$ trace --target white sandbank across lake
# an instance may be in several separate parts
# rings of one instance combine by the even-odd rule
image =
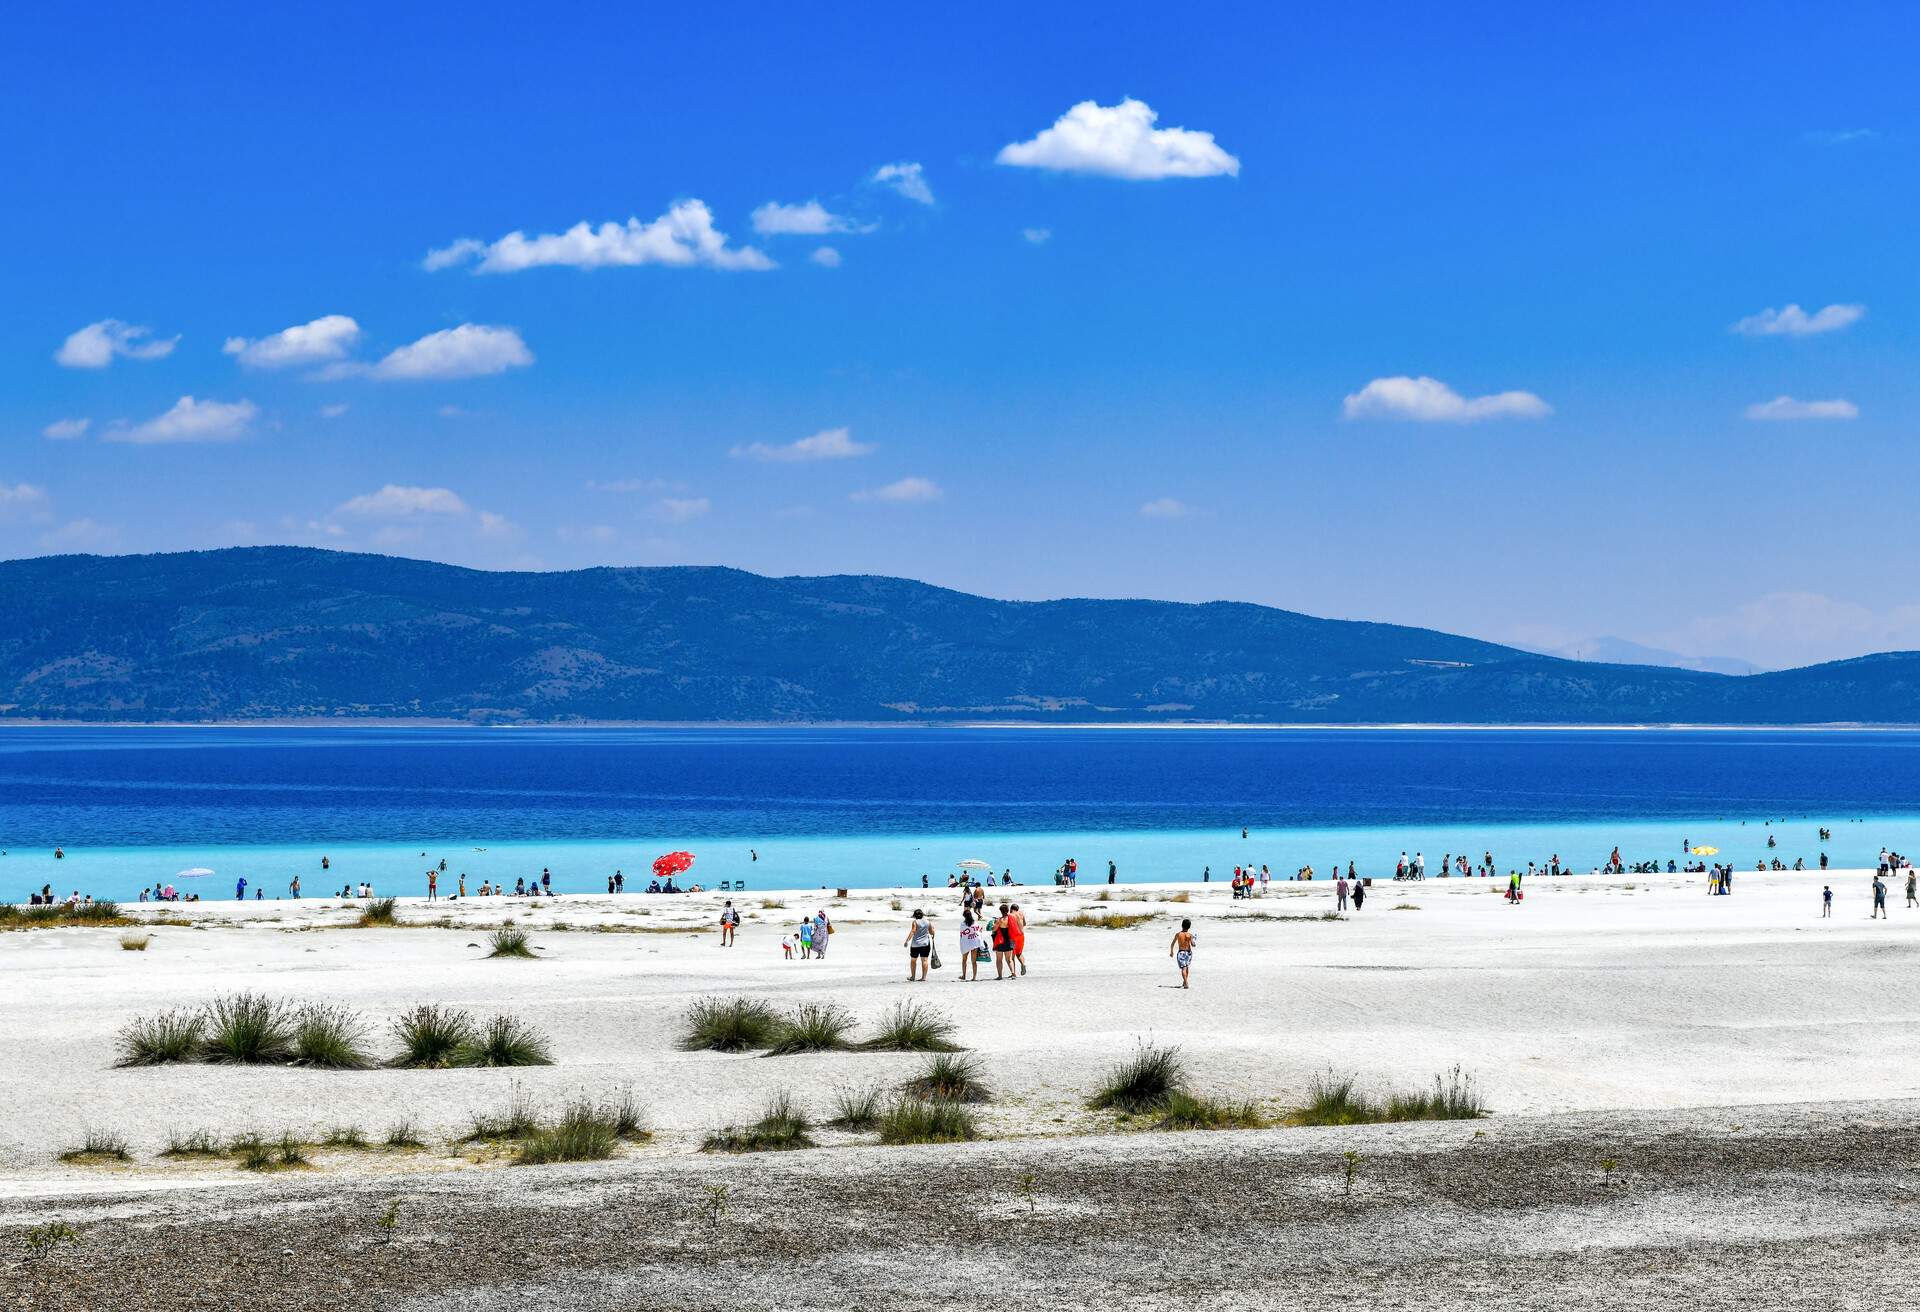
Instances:
[[[925,1062],[913,1053],[835,1052],[775,1058],[683,1051],[676,1045],[689,1004],[708,994],[840,1003],[867,1026],[902,997],[948,1010],[996,1094],[978,1113],[989,1138],[1105,1133],[1115,1121],[1084,1103],[1105,1070],[1143,1039],[1181,1047],[1197,1090],[1282,1112],[1320,1071],[1351,1073],[1372,1090],[1418,1086],[1459,1064],[1498,1115],[1906,1098],[1920,1092],[1920,1008],[1908,985],[1920,956],[1920,911],[1905,908],[1904,878],[1888,878],[1890,919],[1869,920],[1871,871],[1738,874],[1731,897],[1707,897],[1703,875],[1577,876],[1529,881],[1520,906],[1498,896],[1504,880],[1376,881],[1363,910],[1335,921],[1332,882],[1276,883],[1264,897],[1236,902],[1223,884],[994,889],[1029,913],[1027,977],[957,983],[958,893],[948,889],[756,892],[735,897],[744,918],[737,947],[721,948],[716,923],[726,894],[400,901],[401,928],[352,928],[360,904],[324,899],[126,906],[151,938],[144,952],[121,948],[122,928],[72,927],[0,932],[0,972],[9,993],[0,1036],[12,1058],[0,1070],[0,1189],[17,1197],[203,1184],[274,1188],[225,1161],[183,1163],[157,1157],[171,1131],[319,1135],[352,1124],[376,1139],[390,1123],[412,1117],[435,1146],[413,1156],[316,1152],[315,1170],[343,1175],[493,1169],[448,1149],[472,1118],[522,1091],[544,1106],[631,1088],[657,1134],[628,1155],[696,1154],[707,1130],[752,1120],[778,1089],[824,1120],[837,1087],[903,1082]],[[241,991],[349,1006],[366,1017],[376,1050],[391,1051],[390,1020],[422,1001],[521,1017],[551,1039],[554,1065],[511,1069],[330,1071],[198,1064],[116,1069],[115,1036],[128,1019]],[[903,935],[915,906],[933,915],[946,963],[927,983],[907,984]],[[803,914],[825,907],[837,928],[824,961],[785,960],[779,943]],[[80,1166],[57,1161],[92,1128],[126,1138],[133,1163]],[[531,929],[539,960],[488,959],[484,935],[507,918]],[[1191,991],[1180,992],[1167,944],[1181,917],[1193,917],[1199,938]],[[1123,930],[1062,923],[1081,911],[1151,915]],[[1832,919],[1819,913],[1823,883],[1836,890]]]

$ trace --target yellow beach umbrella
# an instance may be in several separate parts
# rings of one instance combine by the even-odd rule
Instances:
[[[1710,856],[1719,854],[1719,849],[1714,846],[1704,846],[1696,845],[1691,848],[1692,855],[1705,855]]]

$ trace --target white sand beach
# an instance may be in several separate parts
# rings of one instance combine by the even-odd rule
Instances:
[[[1237,903],[1221,885],[1112,889],[1004,889],[1031,914],[1026,978],[958,983],[955,894],[948,890],[756,893],[743,898],[738,946],[719,946],[720,894],[399,902],[402,921],[451,921],[452,928],[352,929],[358,907],[335,899],[129,907],[153,926],[147,951],[122,951],[114,928],[73,928],[0,933],[0,966],[15,1002],[0,1019],[6,1050],[32,1056],[0,1073],[0,1093],[17,1112],[0,1132],[0,1164],[10,1191],[178,1179],[181,1170],[144,1161],[127,1169],[62,1167],[51,1152],[97,1125],[123,1132],[139,1154],[159,1149],[170,1129],[308,1133],[346,1122],[372,1129],[406,1114],[448,1133],[517,1084],[541,1100],[630,1086],[661,1133],[650,1153],[693,1151],[705,1130],[752,1115],[776,1087],[821,1107],[835,1085],[904,1078],[919,1060],[909,1054],[831,1053],[767,1059],[678,1050],[676,1040],[689,1002],[709,993],[840,1003],[865,1023],[907,996],[950,1010],[963,1044],[983,1058],[999,1098],[982,1112],[993,1136],[1057,1134],[1099,1126],[1081,1103],[1106,1066],[1142,1038],[1181,1046],[1206,1091],[1283,1109],[1318,1070],[1350,1071],[1372,1086],[1421,1084],[1458,1063],[1475,1076],[1490,1107],[1503,1115],[1920,1096],[1920,1005],[1902,985],[1920,950],[1920,916],[1894,887],[1891,920],[1868,920],[1870,872],[1740,875],[1732,897],[1706,897],[1700,875],[1535,879],[1514,907],[1485,879],[1375,884],[1364,910],[1337,921],[1307,918],[1334,908],[1330,883],[1277,883],[1265,897]],[[554,1065],[512,1070],[334,1071],[194,1065],[114,1069],[114,1035],[129,1018],[242,990],[353,1007],[367,1018],[383,1051],[389,1019],[420,1001],[520,1015],[552,1039]],[[905,983],[904,925],[913,907],[927,908],[941,933],[947,966],[925,983]],[[825,960],[784,960],[779,943],[802,912],[824,907],[837,928]],[[532,931],[539,961],[487,959],[483,931],[511,917]],[[1167,944],[1181,916],[1196,920],[1194,989],[1180,992]],[[1059,923],[1073,912],[1151,914],[1131,929],[1088,928]],[[1821,884],[1836,886],[1834,918],[1819,917]]]
[[[364,1209],[387,1192],[433,1190],[447,1216],[472,1203],[566,1210],[544,1192],[574,1179],[606,1189],[690,1190],[687,1178],[732,1180],[749,1197],[785,1172],[885,1170],[887,1161],[964,1161],[1011,1189],[986,1163],[1010,1153],[1062,1172],[1135,1159],[1144,1182],[1239,1146],[1234,1161],[1301,1162],[1357,1145],[1371,1156],[1476,1149],[1488,1133],[1457,1124],[1166,1134],[1122,1127],[1084,1101],[1105,1070],[1144,1038],[1181,1047],[1198,1090],[1284,1114],[1318,1071],[1351,1072],[1369,1089],[1420,1086],[1456,1063],[1477,1079],[1497,1142],[1519,1155],[1571,1138],[1651,1143],[1701,1127],[1773,1126],[1795,1146],[1847,1115],[1909,1123],[1920,1085],[1920,1009],[1905,986],[1920,955],[1920,915],[1892,880],[1890,920],[1868,920],[1870,871],[1740,875],[1732,897],[1707,897],[1701,875],[1535,879],[1517,907],[1483,879],[1374,884],[1364,910],[1333,921],[1330,883],[1282,884],[1246,903],[1217,886],[1003,890],[1031,912],[1027,977],[957,983],[953,891],[757,893],[744,898],[738,947],[719,946],[719,894],[400,903],[401,920],[449,926],[352,929],[358,905],[328,900],[131,907],[152,928],[146,951],[122,951],[117,928],[60,928],[0,933],[0,966],[14,1001],[0,1022],[10,1053],[0,1084],[13,1113],[0,1131],[0,1225],[148,1215],[190,1225],[281,1206],[280,1232],[301,1233],[300,1208]],[[902,997],[949,1010],[960,1042],[982,1059],[996,1097],[978,1108],[984,1143],[933,1149],[873,1148],[872,1136],[822,1130],[818,1150],[748,1158],[701,1153],[707,1131],[752,1120],[777,1089],[823,1120],[836,1087],[904,1081],[925,1059],[908,1053],[837,1052],[781,1057],[681,1051],[676,1041],[690,1002],[710,994],[840,1002],[866,1024]],[[240,989],[355,1008],[385,1051],[390,1018],[423,1000],[525,1018],[551,1039],[554,1065],[514,1069],[341,1071],[203,1065],[115,1068],[114,1035],[134,1014],[196,1004]],[[472,1118],[523,1091],[544,1107],[626,1087],[644,1104],[656,1137],[603,1164],[522,1168],[454,1144]],[[156,1156],[173,1130],[317,1137],[348,1124],[375,1138],[403,1117],[428,1129],[429,1149],[408,1154],[316,1150],[307,1169],[256,1175],[223,1160],[181,1163]],[[948,960],[928,983],[905,983],[904,922],[915,905],[934,914]],[[784,960],[778,943],[800,914],[822,906],[838,927],[825,961]],[[74,1166],[56,1159],[94,1127],[125,1136],[133,1162]],[[484,932],[510,917],[532,929],[539,960],[487,959]],[[1723,1201],[1700,1205],[1745,1241],[1778,1241],[1783,1223],[1744,1203],[1731,1223]],[[1193,990],[1179,991],[1167,943],[1181,916],[1197,922]],[[1151,915],[1125,930],[1062,924],[1081,911]],[[1639,1244],[1647,1235],[1607,1222],[1593,1241]],[[491,1294],[419,1307],[492,1307]],[[1834,917],[1820,918],[1821,884],[1836,888]],[[1489,1190],[1500,1173],[1482,1162],[1471,1176]]]

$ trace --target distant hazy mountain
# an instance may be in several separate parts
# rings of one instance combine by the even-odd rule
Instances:
[[[0,717],[167,721],[299,717],[436,717],[488,722],[619,720],[743,722],[956,720],[1359,723],[1920,722],[1920,653],[1896,653],[1744,678],[1648,666],[1575,662],[1425,629],[1322,619],[1250,604],[1088,600],[1008,603],[887,577],[767,578],[724,568],[606,568],[560,573],[491,573],[417,561],[288,547],[124,557],[70,556],[0,563]]]
[[[1570,659],[1612,664],[1657,666],[1731,675],[1748,675],[1760,672],[1763,668],[1740,658],[1721,656],[1696,657],[1648,646],[1613,636],[1603,636],[1542,651],[1546,654]]]

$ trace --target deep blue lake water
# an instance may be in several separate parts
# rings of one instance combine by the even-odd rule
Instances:
[[[1249,860],[1281,871],[1351,859],[1378,874],[1404,850],[1494,852],[1504,867],[1557,854],[1586,869],[1618,843],[1629,858],[1678,856],[1683,836],[1750,867],[1773,832],[1779,856],[1815,858],[1817,824],[1836,831],[1824,848],[1839,866],[1869,862],[1882,844],[1920,851],[1920,733],[1817,731],[1218,731],[954,729],[521,730],[9,727],[0,739],[0,896],[16,897],[44,882],[119,898],[190,865],[218,870],[201,891],[227,897],[241,872],[272,897],[298,872],[312,895],[350,879],[371,878],[383,892],[415,893],[424,852],[473,880],[553,870],[562,889],[600,889],[616,865],[633,878],[662,850],[692,848],[704,880],[752,877],[756,888],[941,882],[957,860],[977,857],[1033,883],[1073,855],[1088,878],[1116,859],[1125,879],[1190,879]],[[324,852],[335,867],[323,881],[317,863]]]

